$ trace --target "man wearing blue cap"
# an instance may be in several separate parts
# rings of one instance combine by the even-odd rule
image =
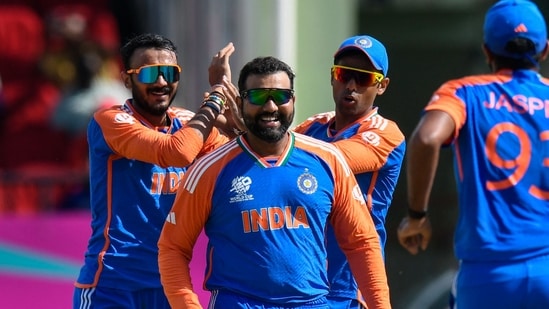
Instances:
[[[460,266],[455,282],[455,308],[549,308],[549,173],[549,80],[539,74],[539,62],[545,60],[548,54],[547,30],[544,18],[535,4],[525,0],[502,0],[493,5],[486,14],[484,25],[484,52],[492,73],[465,77],[444,83],[434,94],[410,139],[407,157],[407,171],[409,212],[398,228],[398,239],[412,255],[426,249],[432,233],[427,210],[429,197],[438,163],[439,150],[442,146],[451,145],[454,154],[456,183],[459,197],[459,212],[454,247]]]
[[[360,35],[345,39],[334,55],[334,64],[331,70],[331,81],[335,111],[314,115],[293,130],[331,143],[342,151],[356,178],[375,224],[380,241],[382,253],[386,240],[385,220],[399,176],[405,151],[405,138],[396,123],[380,115],[374,103],[377,96],[385,92],[390,81],[387,76],[388,68],[388,57],[384,44],[369,35]],[[363,301],[344,254],[337,244],[332,227],[328,226],[327,240],[328,252],[328,274],[330,283],[329,308],[365,308]]]

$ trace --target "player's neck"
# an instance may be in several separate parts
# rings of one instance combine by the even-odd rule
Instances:
[[[273,157],[280,156],[284,153],[287,148],[290,141],[290,137],[287,131],[282,138],[278,141],[274,142],[269,142],[262,139],[249,132],[243,136],[249,146],[255,153],[261,157]]]

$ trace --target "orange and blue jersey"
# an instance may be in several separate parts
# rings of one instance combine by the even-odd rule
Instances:
[[[172,307],[180,307],[186,300],[196,304],[196,296],[192,289],[188,266],[195,242],[203,227],[208,240],[205,286],[209,291],[227,291],[275,306],[297,306],[324,298],[328,294],[329,284],[326,268],[325,230],[328,222],[332,223],[339,244],[358,273],[357,280],[366,298],[388,307],[389,295],[378,236],[362,195],[352,173],[340,152],[333,145],[291,131],[288,145],[281,155],[276,157],[263,157],[250,148],[243,135],[198,160],[186,174],[159,240],[159,260],[163,286]]]
[[[97,286],[131,291],[161,287],[157,261],[158,255],[157,242],[162,227],[172,205],[180,182],[188,167],[197,157],[225,143],[227,139],[214,129],[205,142],[192,130],[183,130],[194,114],[182,108],[170,107],[167,113],[170,120],[170,127],[155,127],[133,109],[132,104],[128,100],[125,105],[117,106],[96,112],[88,125],[88,132],[92,223],[92,232],[85,255],[85,261],[75,285],[80,288],[88,288]]]
[[[530,70],[503,70],[493,74],[470,76],[446,82],[434,94],[425,111],[437,110],[444,111],[452,117],[456,125],[453,137],[446,143],[452,146],[454,154],[454,166],[460,209],[455,235],[455,252],[458,259],[466,261],[494,262],[526,259],[549,254],[549,229],[545,226],[549,219],[549,80]]]
[[[379,115],[377,106],[369,113],[337,132],[333,130],[335,111],[318,114],[309,118],[294,128],[294,131],[331,143],[341,151],[355,176],[369,208],[379,236],[382,250],[385,245],[386,237],[385,221],[399,177],[406,147],[405,137],[398,127],[396,123]],[[330,296],[360,299],[357,286],[345,257],[336,242],[331,227],[328,227],[328,255],[329,267],[328,272],[331,285]]]

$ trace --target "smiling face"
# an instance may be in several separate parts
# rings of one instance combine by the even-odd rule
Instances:
[[[249,102],[248,98],[243,98],[241,102],[241,109],[243,118],[249,133],[259,140],[270,143],[274,143],[278,142],[284,137],[290,126],[294,117],[294,96],[287,103],[278,105],[270,98],[262,105],[255,105]],[[291,89],[291,83],[287,73],[283,71],[280,71],[275,73],[262,75],[252,74],[247,77],[246,82],[246,89],[268,88]]]
[[[124,72],[123,77],[126,87],[131,88],[133,100],[133,105],[142,116],[160,117],[164,115],[174,99],[177,91],[178,81],[170,83],[160,74],[154,83],[147,84],[140,82],[137,78],[137,74],[129,74]],[[177,55],[172,51],[164,49],[148,48],[137,48],[130,59],[130,68],[137,69],[146,65],[156,65],[160,64],[167,65],[177,65]]]
[[[353,78],[347,82],[343,82],[336,80],[332,76],[331,81],[333,97],[336,109],[336,123],[337,129],[343,128],[347,125],[368,114],[372,110],[376,96],[384,93],[389,82],[389,78],[385,78],[379,83],[375,83],[371,85],[359,86]],[[359,51],[350,51],[340,56],[336,64],[347,67],[370,71],[381,72],[374,67],[366,55]]]

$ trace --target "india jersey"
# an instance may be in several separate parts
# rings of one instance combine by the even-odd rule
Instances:
[[[191,167],[180,188],[172,211],[159,240],[160,263],[164,288],[173,307],[179,295],[191,293],[188,268],[181,265],[188,263],[193,245],[203,226],[209,239],[205,287],[210,290],[225,290],[272,304],[303,304],[326,296],[329,288],[326,265],[325,229],[329,221],[333,224],[336,236],[354,267],[364,270],[365,264],[372,268],[360,273],[358,280],[365,291],[384,291],[386,287],[382,278],[385,273],[379,242],[373,223],[352,173],[341,154],[332,145],[295,133],[290,133],[291,141],[280,158],[261,157],[250,148],[243,137],[239,137],[204,157]]]
[[[399,176],[405,152],[405,139],[403,134],[394,122],[385,118],[378,114],[378,108],[375,108],[368,114],[335,133],[332,129],[334,123],[335,111],[323,113],[310,117],[293,130],[333,144],[343,153],[355,176],[369,208],[380,239],[382,251],[385,245],[386,237],[385,221]],[[330,295],[336,297],[359,298],[357,286],[345,257],[335,240],[333,230],[329,226],[328,241],[329,279],[331,283]]]
[[[154,127],[136,112],[128,101],[125,105],[114,107],[96,112],[88,127],[88,139],[89,147],[92,227],[92,233],[85,256],[85,262],[75,285],[81,288],[98,286],[133,291],[148,288],[161,288],[157,259],[157,241],[166,217],[173,203],[180,181],[189,165],[195,157],[226,142],[225,138],[216,131],[210,135],[202,150],[202,138],[180,131],[194,114],[181,108],[169,108],[168,113],[171,123],[170,127]]]
[[[545,226],[549,219],[549,80],[530,70],[504,71],[493,74],[467,77],[447,82],[436,91],[425,110],[443,110],[455,120],[456,128],[451,143],[454,154],[454,166],[459,198],[460,211],[455,234],[455,252],[459,259],[471,261],[503,261],[525,259],[549,253],[549,229]]]

